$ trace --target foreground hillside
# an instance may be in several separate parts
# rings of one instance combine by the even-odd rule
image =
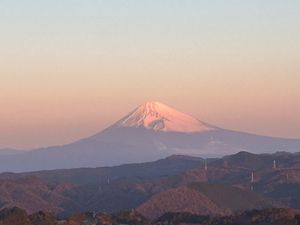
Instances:
[[[40,210],[53,212],[61,218],[67,217],[75,213],[89,211],[113,213],[136,209],[147,218],[156,218],[167,212],[186,212],[207,215],[226,215],[246,210],[276,207],[300,208],[300,155],[288,153],[265,154],[257,155],[244,152],[217,159],[206,159],[207,168],[203,159],[185,156],[174,156],[153,162],[134,164],[130,164],[114,167],[90,168],[83,168],[63,170],[43,171],[24,173],[6,173],[0,174],[0,208],[7,208],[16,206],[24,209],[29,213],[34,213]],[[273,168],[274,159],[277,165]]]
[[[167,213],[156,220],[149,221],[136,212],[122,212],[114,214],[98,213],[98,214],[91,212],[76,214],[64,220],[58,220],[53,214],[40,211],[34,214],[29,215],[23,210],[19,208],[11,208],[9,209],[4,209],[0,211],[0,225],[188,225],[186,224],[193,225],[248,225],[300,225],[300,213],[298,210],[288,209],[277,209],[255,210],[224,217],[201,216],[187,213]]]
[[[163,181],[191,169],[196,168],[203,164],[204,159],[184,156],[173,156],[153,162],[137,164],[131,164],[114,167],[92,168],[84,168],[64,170],[43,171],[28,173],[6,173],[0,174],[0,208],[17,206],[25,209],[31,213],[41,210],[50,211],[64,216],[77,212],[92,210],[94,211],[113,212],[125,210],[130,210],[140,205],[152,195],[170,187],[169,181],[165,185]]]
[[[137,211],[147,218],[155,219],[168,212],[187,212],[200,215],[217,215],[221,216],[233,214],[233,213],[253,209],[271,208],[277,206],[273,202],[253,192],[243,190],[239,188],[229,186],[203,183],[193,183],[189,185],[171,189],[169,189],[154,196],[137,208]]]

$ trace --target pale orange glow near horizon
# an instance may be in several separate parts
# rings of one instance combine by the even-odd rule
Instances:
[[[154,82],[148,81],[146,86],[142,88],[129,83],[119,87],[108,89],[101,85],[101,76],[93,82],[85,84],[83,75],[81,85],[76,86],[72,84],[60,88],[48,81],[45,86],[39,87],[19,88],[14,92],[6,90],[5,98],[1,97],[1,110],[0,114],[1,122],[1,140],[0,145],[4,147],[30,148],[67,143],[96,133],[115,122],[144,101],[153,100],[160,101],[194,116],[199,119],[217,126],[272,136],[292,137],[299,138],[299,129],[300,97],[296,82],[292,84],[285,84],[286,77],[261,80],[257,83],[252,83],[251,79],[240,78],[240,82],[218,82],[216,77],[209,81],[199,75],[199,82],[195,83],[182,79],[175,80],[172,87]],[[42,87],[47,87],[44,91]]]
[[[149,4],[145,1],[128,1],[126,7],[118,7],[117,1],[76,2],[79,4],[67,4],[68,0],[57,5],[49,1],[45,5],[30,1],[13,5],[12,1],[4,1],[0,9],[2,30],[0,45],[0,148],[9,147],[27,149],[68,143],[98,132],[115,122],[139,105],[148,100],[160,101],[210,124],[225,128],[272,136],[300,138],[300,37],[299,2],[295,1],[289,5],[274,1],[270,4],[256,0],[238,4],[231,2],[218,1],[220,5],[201,1],[153,1],[157,4]]]

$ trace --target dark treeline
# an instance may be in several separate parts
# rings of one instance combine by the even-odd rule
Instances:
[[[16,208],[5,208],[0,211],[0,225],[194,225],[242,225],[300,225],[300,210],[284,209],[275,208],[277,209],[254,210],[228,216],[222,217],[201,216],[188,213],[167,213],[154,221],[148,220],[134,211],[130,212],[123,212],[112,214],[88,212],[73,215],[64,220],[60,220],[55,217],[54,214],[42,212],[42,211],[29,215],[24,209]]]

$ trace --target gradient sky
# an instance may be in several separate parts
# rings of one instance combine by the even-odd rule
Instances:
[[[0,147],[31,148],[68,143],[99,131],[114,122],[145,101],[154,100],[163,102],[209,123],[222,127],[273,136],[300,138],[300,0],[253,0],[249,1],[231,0],[83,0],[0,0]]]

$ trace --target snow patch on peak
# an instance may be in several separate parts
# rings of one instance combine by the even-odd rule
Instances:
[[[191,116],[178,111],[166,105],[159,102],[154,101],[150,101],[143,104],[116,124],[120,127],[143,127],[147,129],[156,131],[173,132],[182,132],[187,133],[208,131],[214,129],[213,127],[206,124]]]

